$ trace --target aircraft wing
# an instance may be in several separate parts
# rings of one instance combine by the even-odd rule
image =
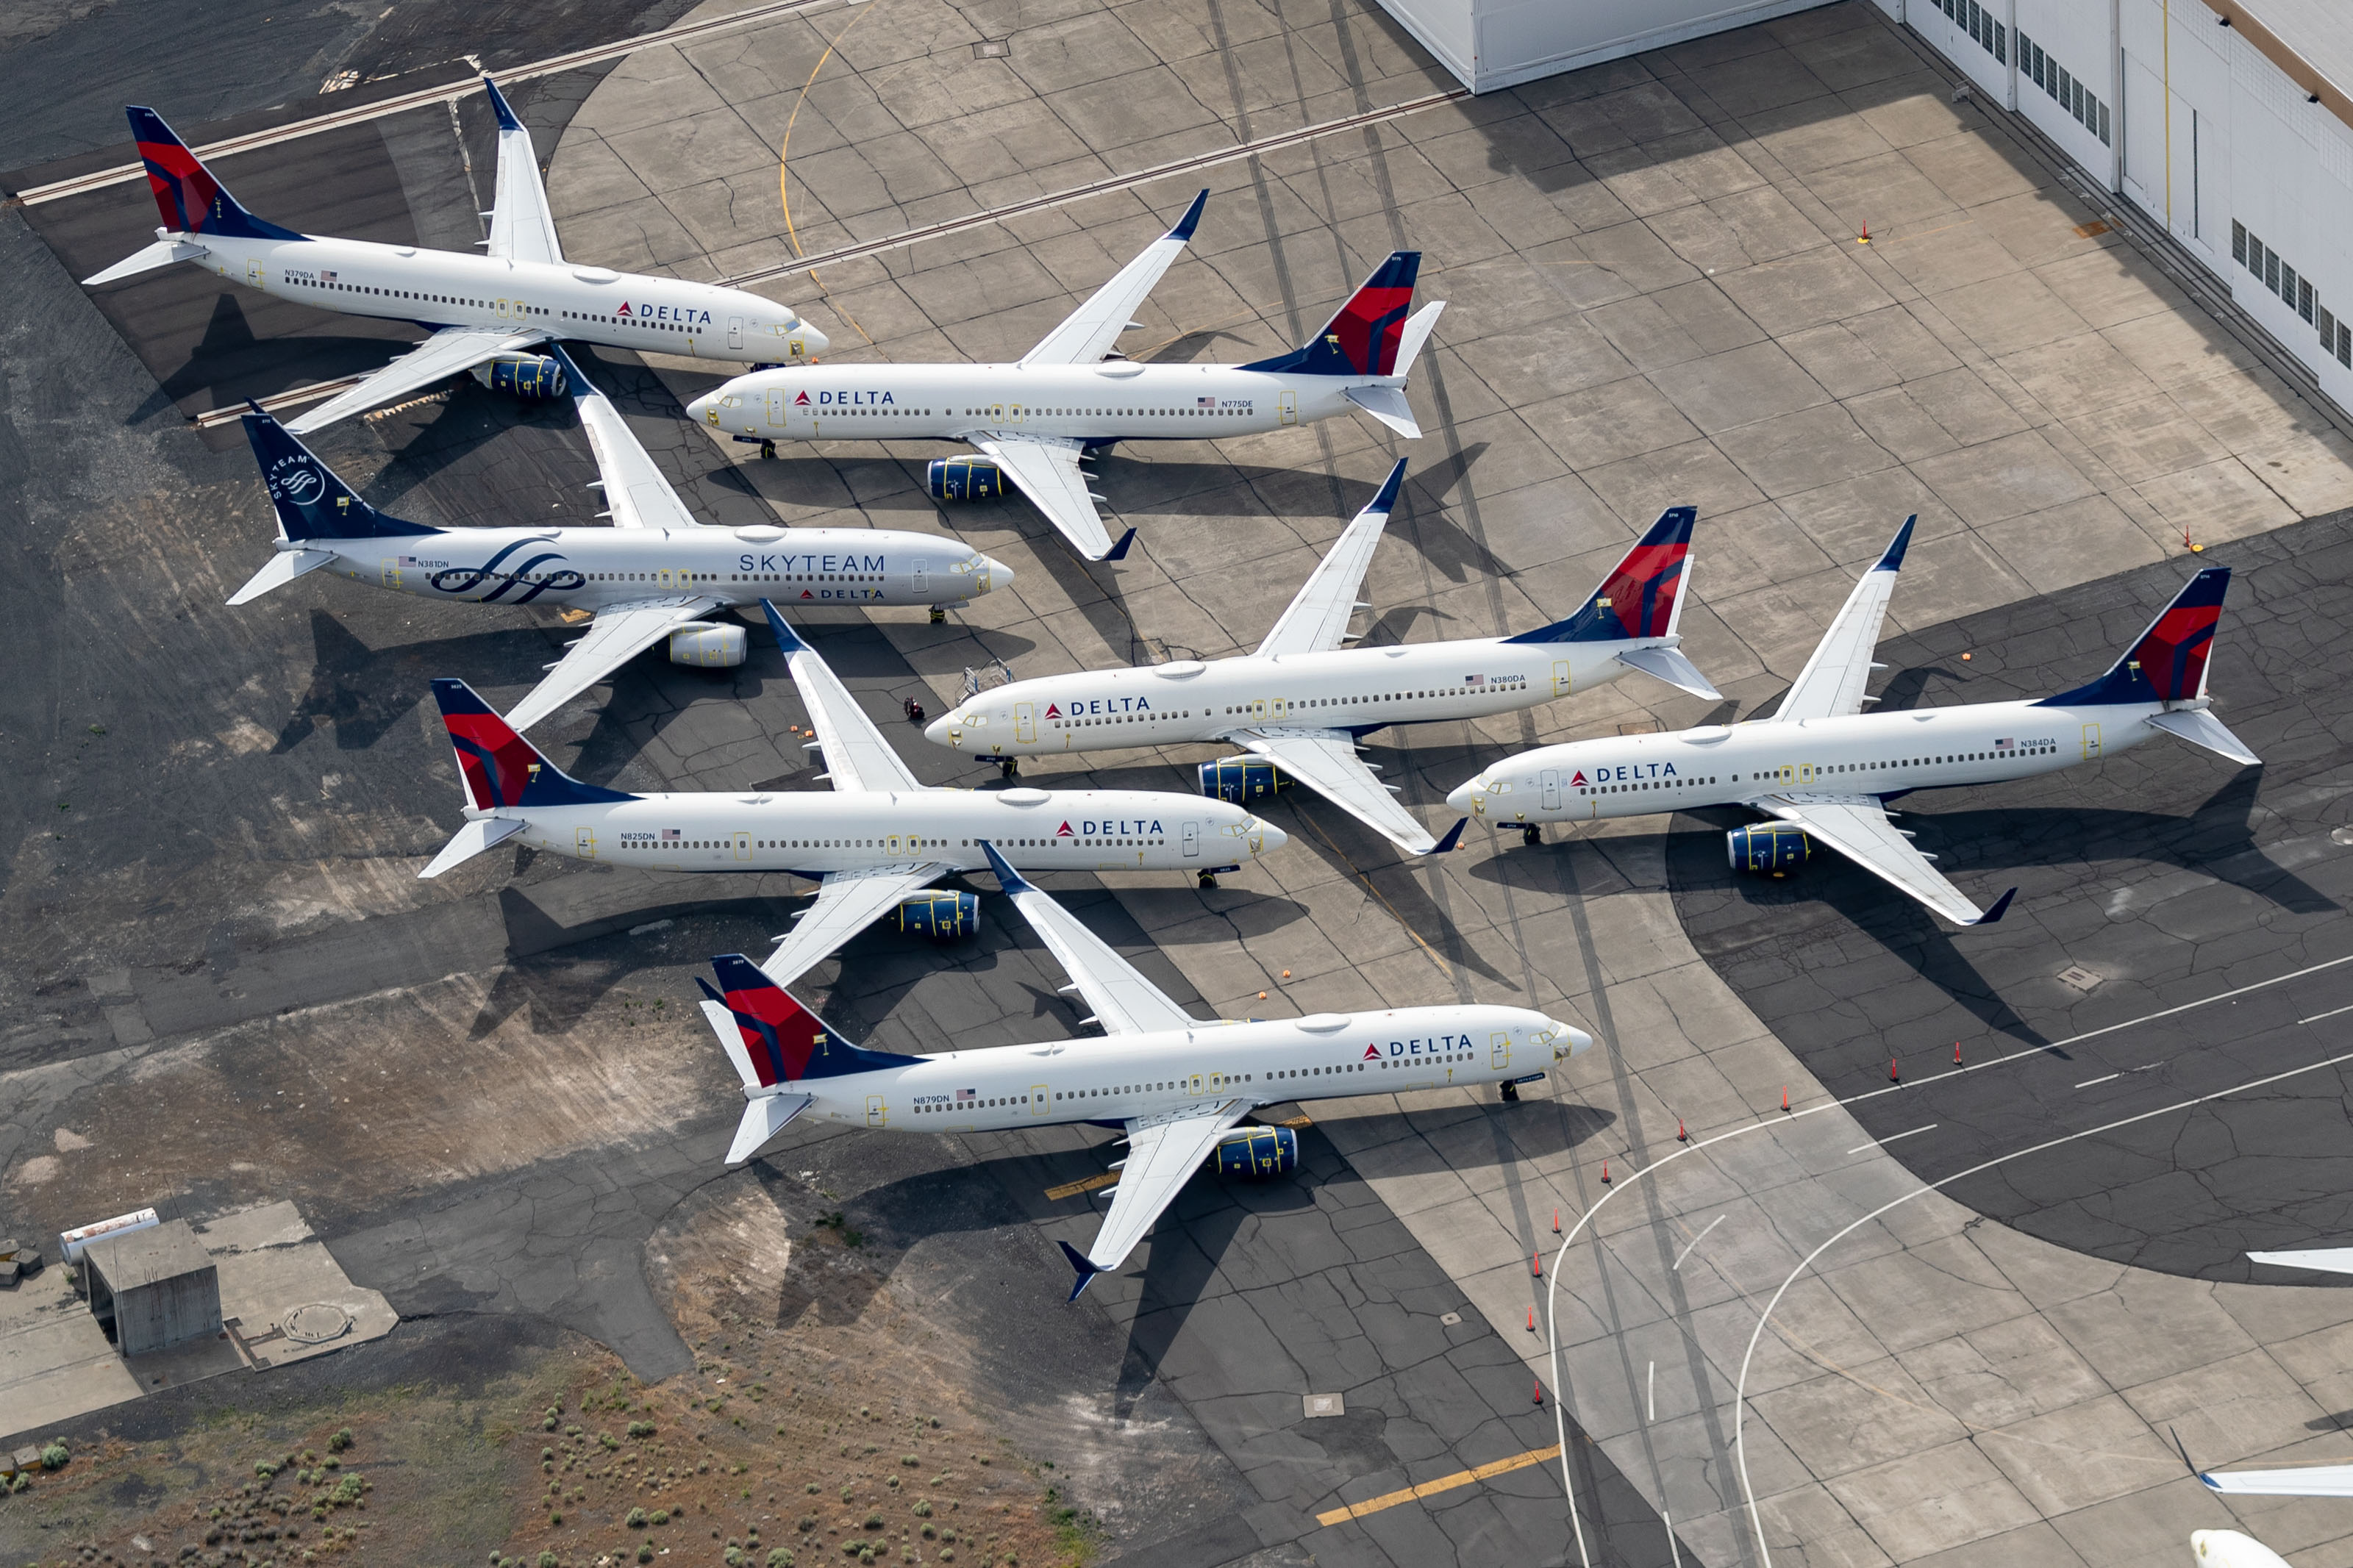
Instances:
[[[1093,1244],[1083,1257],[1066,1243],[1061,1244],[1078,1276],[1070,1298],[1074,1300],[1095,1274],[1116,1268],[1213,1152],[1220,1139],[1241,1121],[1250,1109],[1247,1100],[1234,1099],[1166,1116],[1134,1120],[1127,1123],[1128,1153],[1122,1163],[1111,1204]]]
[[[1917,516],[1907,520],[1878,562],[1858,582],[1773,717],[1776,722],[1853,715],[1862,711],[1874,648]]]
[[[1198,194],[1178,224],[1120,270],[1071,315],[1046,335],[1019,363],[1024,365],[1091,363],[1100,361],[1131,323],[1131,318],[1193,236],[1209,193],[1205,189]]]
[[[1124,552],[1124,541],[1116,552],[1078,464],[1084,447],[1078,440],[978,432],[966,437],[975,447],[996,460],[1006,476],[1038,507],[1085,559],[1092,561],[1116,558]]]
[[[1403,807],[1358,755],[1355,737],[1341,730],[1253,728],[1230,731],[1226,738],[1250,752],[1273,763],[1283,775],[1310,787],[1410,854],[1420,855],[1437,851],[1440,843]],[[1451,849],[1454,836],[1451,833],[1444,847]]]
[[[829,779],[837,790],[860,793],[901,791],[913,793],[926,790],[821,658],[789,626],[772,602],[761,602],[817,731]]]
[[[1928,858],[1913,847],[1910,837],[1893,826],[1880,800],[1873,796],[1817,794],[1785,794],[1758,797],[1743,803],[1752,809],[1793,824],[1957,925],[1970,926],[1995,922],[2002,917],[2016,889],[2010,889],[1989,912],[1980,910],[1934,868]]]
[[[2335,1497],[2353,1497],[2353,1465],[2318,1465],[2307,1467],[2265,1470],[2199,1472],[2199,1479],[2216,1492],[2255,1495]]]
[[[1028,881],[985,839],[982,844],[1002,887],[1066,973],[1108,1035],[1195,1029],[1202,1025],[1049,895]]]
[[[544,331],[491,327],[450,327],[438,330],[421,343],[346,391],[316,406],[284,426],[294,435],[309,434],[348,417],[426,388],[499,355],[531,349],[546,340]]]
[[[581,423],[593,450],[613,527],[630,529],[687,530],[706,526],[691,513],[607,397],[582,372],[579,366],[559,344],[550,343],[547,352],[563,364]]]
[[[538,686],[504,717],[508,725],[519,732],[528,730],[674,630],[697,623],[723,602],[710,596],[693,596],[611,605],[598,611],[586,633],[572,644]]]
[[[1381,538],[1400,489],[1405,462],[1398,460],[1377,496],[1350,522],[1256,650],[1259,658],[1337,649],[1345,638],[1369,563]]]
[[[555,228],[543,184],[530,132],[522,124],[493,81],[485,74],[483,83],[496,115],[500,132],[495,197],[487,251],[489,257],[514,261],[555,264],[563,261]]]
[[[952,868],[941,863],[877,868],[825,876],[815,901],[760,967],[777,986],[788,985],[911,894],[920,892]]]

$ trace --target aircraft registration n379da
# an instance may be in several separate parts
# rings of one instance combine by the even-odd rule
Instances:
[[[1572,616],[1514,637],[1343,649],[1365,574],[1398,496],[1406,465],[1398,461],[1376,496],[1351,522],[1254,653],[1227,658],[1079,673],[1015,682],[968,699],[925,731],[934,742],[990,759],[1187,742],[1239,744],[1248,754],[1198,764],[1201,792],[1240,804],[1265,797],[1288,782],[1306,784],[1412,855],[1452,847],[1460,827],[1438,841],[1396,799],[1356,752],[1365,736],[1394,724],[1476,718],[1525,709],[1609,682],[1633,668],[1707,699],[1719,695],[1681,650],[1678,631],[1695,508],[1667,510]]]
[[[744,1163],[798,1115],[881,1130],[943,1134],[1092,1122],[1123,1129],[1128,1147],[1103,1226],[1086,1252],[1060,1244],[1076,1274],[1072,1300],[1097,1274],[1118,1268],[1197,1170],[1212,1160],[1227,1173],[1272,1176],[1296,1168],[1297,1141],[1292,1128],[1242,1125],[1256,1108],[1287,1101],[1532,1081],[1593,1043],[1586,1032],[1531,1009],[1473,1003],[1277,1020],[1211,1021],[1194,1017],[988,846],[983,845],[1000,883],[1072,983],[1108,1037],[911,1057],[865,1050],[849,1044],[741,955],[715,958],[719,988],[704,984],[704,1012],[741,1079],[747,1102],[727,1163]]]
[[[818,896],[765,964],[776,983],[788,984],[875,920],[898,910],[902,929],[947,941],[976,931],[977,903],[971,892],[928,890],[938,879],[988,864],[987,840],[1028,870],[1229,870],[1282,847],[1287,836],[1237,806],[1185,795],[1144,791],[1015,789],[980,792],[928,786],[917,780],[820,657],[797,636],[771,605],[764,605],[806,703],[833,788],[830,792],[629,794],[582,784],[563,773],[458,679],[433,682],[460,777],[467,822],[419,876],[431,879],[509,838],[573,858],[674,871],[788,872],[820,882]]]
[[[2206,690],[2208,661],[2232,573],[2219,566],[2201,569],[2106,674],[2087,685],[2044,699],[1863,714],[1873,652],[1916,519],[1910,519],[1860,581],[1770,721],[1547,746],[1503,760],[1451,792],[1449,803],[1489,821],[1510,825],[1591,820],[1740,805],[1777,820],[1728,834],[1733,868],[1780,876],[1801,866],[1817,839],[1957,925],[1989,924],[2006,912],[2014,888],[1985,912],[1949,881],[1891,820],[1886,803],[1920,789],[1982,784],[2052,773],[2168,734],[2246,766],[2261,761],[2213,715]]]
[[[1174,229],[1138,256],[1018,361],[1011,363],[828,365],[805,374],[760,372],[732,379],[688,405],[712,433],[769,447],[781,439],[935,439],[965,442],[986,456],[932,461],[926,483],[942,502],[995,499],[1008,482],[1029,497],[1086,560],[1120,559],[1134,535],[1132,528],[1114,547],[1080,462],[1120,440],[1217,438],[1274,430],[1353,411],[1366,413],[1409,439],[1420,434],[1403,391],[1411,367],[1444,305],[1436,300],[1409,314],[1421,256],[1402,250],[1389,256],[1304,347],[1245,365],[1160,364],[1132,363],[1111,352],[1132,315],[1193,235],[1208,195],[1204,190]]]
[[[414,321],[432,334],[417,347],[292,422],[290,428],[304,434],[471,371],[495,389],[534,400],[564,394],[561,367],[533,351],[545,342],[565,339],[748,364],[805,363],[825,350],[828,340],[787,307],[743,290],[566,261],[562,255],[531,139],[491,79],[482,80],[500,125],[496,193],[484,256],[300,234],[247,212],[153,110],[132,105],[126,110],[163,221],[154,243],[82,281],[87,288],[106,285],[185,260],[261,292],[343,314]]]
[[[939,536],[883,530],[704,526],[691,513],[616,409],[559,347],[550,350],[562,365],[600,474],[612,527],[433,528],[391,517],[372,507],[271,416],[256,409],[243,420],[280,524],[275,555],[227,603],[239,606],[315,570],[422,597],[591,611],[594,620],[505,721],[518,731],[530,729],[643,651],[666,639],[671,663],[703,668],[733,668],[747,657],[744,627],[707,618],[716,611],[778,597],[809,605],[925,605],[958,608],[1013,579],[1003,563]]]

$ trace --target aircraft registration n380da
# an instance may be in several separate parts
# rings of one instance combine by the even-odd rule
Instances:
[[[564,374],[553,360],[533,353],[543,343],[565,339],[746,364],[806,363],[828,346],[827,338],[787,307],[740,289],[569,262],[562,256],[531,138],[490,77],[481,79],[500,125],[496,195],[484,256],[300,234],[249,214],[153,109],[132,106],[126,110],[163,221],[155,242],[82,282],[99,287],[184,261],[265,293],[343,314],[414,321],[432,333],[419,346],[290,423],[303,434],[470,371],[495,389],[534,400],[564,394]]]

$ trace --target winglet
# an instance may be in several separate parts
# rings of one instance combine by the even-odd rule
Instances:
[[[1465,816],[1458,819],[1451,828],[1426,854],[1434,856],[1450,852],[1456,848],[1469,818]]]
[[[1917,521],[1917,515],[1909,516],[1873,570],[1896,572],[1900,571],[1913,532]]]
[[[491,76],[486,73],[480,78],[492,107],[501,132],[518,132],[524,129]]]
[[[989,841],[982,839],[977,841],[985,852],[992,870],[997,878],[1004,891],[1008,894],[1039,890],[1006,860]]]
[[[1376,497],[1362,509],[1362,512],[1376,512],[1386,514],[1393,511],[1401,489],[1402,479],[1407,466],[1406,459],[1398,459]]]
[[[2018,889],[2014,887],[2003,894],[1991,909],[1973,921],[1969,922],[1972,926],[1980,926],[1998,922],[2007,911]]]
[[[1076,1279],[1065,1304],[1074,1302],[1086,1289],[1095,1276],[1107,1270],[1092,1262],[1066,1241],[1057,1242],[1076,1273]]]
[[[1210,193],[1208,189],[1204,188],[1197,195],[1184,216],[1164,237],[1180,242],[1188,242],[1195,233]]]
[[[777,639],[780,649],[788,656],[796,653],[812,651],[809,647],[789,626],[771,601],[762,598],[761,605]]]
[[[1100,559],[1107,563],[1124,562],[1136,535],[1136,528],[1130,527],[1114,545]]]

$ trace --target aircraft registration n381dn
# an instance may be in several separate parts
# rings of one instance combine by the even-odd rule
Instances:
[[[1267,796],[1286,783],[1303,783],[1412,855],[1451,848],[1460,828],[1437,841],[1356,754],[1363,737],[1390,725],[1480,717],[1525,709],[1614,680],[1630,668],[1709,699],[1719,695],[1681,650],[1678,626],[1695,508],[1667,510],[1571,617],[1514,637],[1343,649],[1366,572],[1398,496],[1406,464],[1398,461],[1376,496],[1351,522],[1254,653],[1222,659],[1086,672],[1015,682],[969,699],[926,729],[932,741],[991,759],[1184,742],[1239,744],[1249,754],[1198,764],[1201,792],[1240,804]]]
[[[2005,913],[2014,888],[1985,912],[1952,885],[1891,821],[1886,804],[1915,790],[1981,784],[2052,773],[2169,734],[2246,766],[2261,763],[2212,713],[2206,689],[2208,660],[2231,574],[2228,567],[2202,569],[2102,679],[2049,698],[1865,715],[1872,656],[1916,518],[1909,520],[1859,583],[1770,721],[1544,747],[1503,760],[1450,794],[1450,804],[1493,823],[1584,821],[1741,805],[1777,821],[1731,831],[1727,848],[1735,869],[1782,875],[1799,867],[1817,839],[1957,925],[1989,924]]]
[[[390,517],[369,505],[274,418],[256,409],[243,420],[279,521],[277,553],[227,603],[239,606],[315,570],[427,598],[590,610],[595,619],[506,720],[516,731],[528,730],[664,638],[671,663],[715,668],[742,665],[747,654],[744,626],[706,618],[716,611],[778,597],[807,605],[925,605],[957,608],[1012,580],[1005,565],[941,536],[864,529],[717,528],[695,520],[611,404],[559,347],[555,347],[596,461],[613,526],[437,529]]]
[[[969,892],[927,890],[938,879],[987,865],[986,839],[1029,870],[1229,870],[1282,847],[1287,836],[1237,806],[1170,792],[1016,789],[984,792],[931,787],[917,780],[824,661],[766,605],[821,746],[832,792],[627,794],[573,781],[522,739],[460,680],[437,679],[433,687],[459,763],[467,822],[419,877],[432,878],[510,838],[568,858],[675,871],[788,872],[820,882],[817,899],[766,962],[780,984],[797,978],[875,920],[899,910],[901,929],[948,940],[976,931],[977,898]]]
[[[1587,1033],[1532,1009],[1476,1004],[1324,1015],[1284,1020],[1208,1021],[1194,1017],[988,846],[984,846],[997,878],[1105,1030],[1107,1037],[905,1057],[853,1047],[741,955],[715,958],[719,989],[705,984],[704,1012],[741,1079],[747,1102],[727,1163],[745,1162],[797,1115],[882,1130],[943,1134],[1085,1123],[1123,1128],[1128,1147],[1103,1224],[1087,1252],[1060,1244],[1076,1274],[1071,1300],[1100,1273],[1117,1268],[1198,1169],[1214,1160],[1222,1173],[1272,1176],[1296,1168],[1298,1142],[1292,1128],[1241,1125],[1257,1107],[1297,1100],[1533,1080],[1592,1043]]]
[[[926,475],[930,493],[941,502],[996,499],[1006,481],[1024,493],[1087,560],[1123,558],[1134,529],[1114,548],[1080,462],[1119,440],[1214,438],[1274,430],[1357,410],[1410,439],[1420,434],[1403,392],[1410,369],[1444,305],[1437,300],[1409,315],[1420,253],[1399,251],[1389,256],[1304,347],[1240,366],[1132,363],[1111,351],[1119,335],[1139,324],[1129,319],[1195,232],[1208,194],[1203,190],[1174,229],[1138,256],[1018,361],[1012,363],[832,365],[803,374],[756,373],[730,380],[688,405],[712,432],[769,448],[779,439],[937,439],[966,442],[986,456],[933,460]]]
[[[267,294],[343,314],[414,321],[432,333],[420,345],[290,423],[297,434],[312,431],[471,370],[494,389],[533,399],[562,395],[564,376],[554,360],[533,353],[542,343],[566,339],[741,363],[804,363],[825,350],[828,340],[789,308],[739,289],[568,262],[562,254],[529,134],[488,75],[482,80],[500,125],[496,193],[485,255],[302,235],[248,213],[153,110],[132,105],[126,110],[163,221],[155,242],[83,281],[96,288],[185,260]]]

